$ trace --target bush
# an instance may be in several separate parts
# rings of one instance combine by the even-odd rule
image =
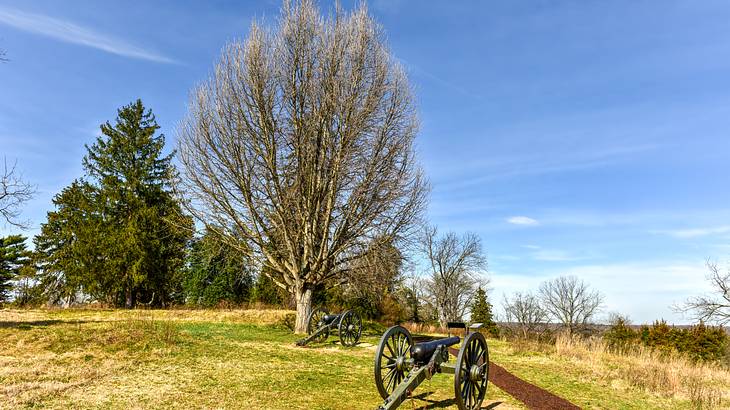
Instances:
[[[612,350],[623,351],[638,343],[661,352],[669,353],[676,352],[683,354],[693,360],[707,362],[724,360],[730,347],[730,338],[722,327],[708,327],[703,322],[688,328],[679,328],[669,325],[663,320],[654,322],[652,326],[642,326],[638,331],[631,329],[625,319],[619,318],[612,323],[610,328],[603,335],[603,339]]]

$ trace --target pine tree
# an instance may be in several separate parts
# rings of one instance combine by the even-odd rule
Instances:
[[[79,291],[96,300],[106,301],[108,284],[101,281],[108,270],[113,268],[113,258],[108,250],[113,240],[103,215],[99,208],[97,190],[90,184],[80,179],[75,181],[55,196],[53,200],[56,210],[48,212],[46,222],[42,224],[40,234],[34,238],[35,250],[33,257],[35,264],[38,268],[37,278],[47,301],[53,304],[60,303],[70,304],[74,302]]]
[[[23,267],[28,265],[30,253],[26,248],[25,240],[28,239],[20,235],[12,235],[5,237],[0,237],[0,305],[9,300],[12,283]]]
[[[471,323],[482,323],[484,329],[491,335],[495,337],[499,336],[499,330],[493,319],[492,310],[492,305],[488,302],[486,293],[480,286],[476,291],[471,309]]]
[[[159,305],[169,303],[179,289],[179,272],[183,265],[185,248],[192,226],[191,218],[183,216],[179,205],[172,195],[172,181],[176,173],[171,163],[173,153],[163,155],[165,139],[164,134],[156,134],[159,127],[152,112],[145,109],[141,100],[119,109],[115,125],[108,122],[101,126],[102,135],[88,148],[82,163],[87,177],[75,182],[55,198],[56,211],[50,212],[36,243],[39,250],[39,264],[47,267],[42,276],[50,283],[54,277],[67,296],[80,290],[96,299],[131,308],[138,302]]]
[[[186,303],[208,307],[217,305],[222,302],[237,304],[248,302],[252,292],[253,284],[253,276],[248,264],[240,251],[233,249],[224,242],[217,240],[209,230],[202,237],[194,240],[190,248],[183,286]]]

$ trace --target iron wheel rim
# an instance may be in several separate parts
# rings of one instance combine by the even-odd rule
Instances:
[[[463,345],[459,352],[456,364],[454,385],[455,391],[455,396],[458,408],[462,410],[472,410],[479,409],[485,397],[488,383],[489,363],[489,355],[486,340],[481,333],[476,332],[468,335],[464,341]],[[478,379],[474,375],[479,375]]]
[[[358,343],[362,330],[362,322],[360,316],[356,313],[352,311],[346,311],[341,318],[338,329],[340,339],[342,346],[354,346]]]
[[[324,316],[328,315],[328,311],[326,309],[317,307],[309,314],[307,325],[307,335],[311,335],[323,324],[323,320]],[[313,340],[315,342],[322,342],[327,339],[330,331],[327,330]]]
[[[410,351],[413,344],[411,336],[407,329],[400,326],[393,326],[386,331],[379,342],[375,357],[375,380],[378,391],[382,398],[386,399],[395,389],[408,375],[411,369],[411,360]],[[383,369],[387,369],[384,374]]]

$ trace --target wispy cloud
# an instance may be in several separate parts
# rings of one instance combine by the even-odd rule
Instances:
[[[546,153],[515,156],[499,156],[486,160],[482,160],[480,164],[471,167],[469,171],[472,175],[461,174],[444,181],[444,190],[458,190],[502,179],[527,176],[537,176],[554,173],[570,172],[612,165],[622,162],[657,148],[656,144],[641,144],[615,147],[597,148],[586,151],[575,151],[568,153]]]
[[[8,8],[0,7],[0,24],[4,24],[20,30],[53,38],[60,41],[90,47],[120,56],[162,63],[178,63],[175,60],[161,54],[131,44],[123,40],[117,39],[98,32],[92,29],[81,26],[66,20],[62,20],[39,14],[28,13]]]
[[[422,77],[437,84],[442,87],[471,98],[479,100],[482,99],[482,96],[474,93],[466,88],[453,82],[436,75],[429,71],[424,69],[418,65],[412,64],[401,58],[397,59],[403,67],[411,74]]]
[[[525,216],[514,216],[507,218],[507,222],[514,225],[529,226],[535,226],[539,225],[539,221],[535,219]]]
[[[705,236],[724,234],[730,232],[730,226],[722,226],[702,228],[681,229],[675,230],[665,230],[653,231],[653,233],[668,235],[677,238],[693,238]]]
[[[571,262],[585,260],[591,258],[587,255],[581,255],[559,249],[550,249],[535,245],[523,245],[522,247],[530,250],[531,256],[534,260],[548,262]]]

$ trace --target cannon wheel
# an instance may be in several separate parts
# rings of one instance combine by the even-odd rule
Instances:
[[[406,377],[410,371],[412,364],[408,362],[411,358],[410,353],[413,344],[411,336],[408,330],[400,326],[396,325],[388,329],[380,340],[376,351],[374,371],[376,387],[382,398],[386,399],[394,390]]]
[[[458,354],[456,364],[454,382],[456,404],[460,410],[471,410],[481,408],[481,404],[485,396],[488,382],[489,360],[488,348],[486,340],[482,334],[477,331],[468,335],[465,339]]]
[[[310,335],[313,333],[323,325],[323,318],[329,313],[326,309],[319,307],[312,310],[309,315],[307,325],[307,334]],[[326,330],[315,339],[313,341],[318,343],[322,342],[326,340],[329,334],[329,330],[330,329]]]
[[[342,314],[339,324],[338,330],[341,343],[344,346],[355,346],[359,340],[362,332],[362,320],[358,314],[350,310],[348,310]]]

